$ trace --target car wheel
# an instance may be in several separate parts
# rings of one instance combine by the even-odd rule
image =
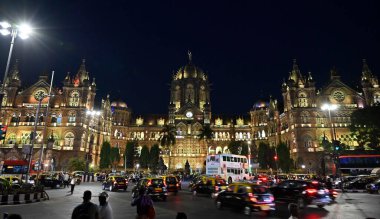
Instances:
[[[217,200],[215,204],[217,209],[222,209],[223,205],[222,207],[222,202],[219,200]]]
[[[113,186],[111,184],[109,187],[109,191],[113,191]]]
[[[195,189],[193,192],[193,196],[197,196],[197,193]]]
[[[270,216],[271,212],[272,211],[264,211],[264,215],[266,216]]]
[[[249,206],[245,206],[244,209],[244,214],[248,216],[250,216],[252,212],[250,207]]]
[[[167,199],[167,196],[163,196],[162,199],[164,201],[168,200]]]
[[[102,190],[105,190],[106,189],[104,183],[102,186]]]
[[[125,192],[127,189],[127,187],[125,187],[124,190]]]
[[[135,192],[132,192],[132,198],[135,198]]]
[[[323,208],[325,206],[323,205],[316,205],[320,208]]]
[[[297,205],[299,209],[303,209],[305,206],[305,202],[303,198],[299,197],[297,200]]]

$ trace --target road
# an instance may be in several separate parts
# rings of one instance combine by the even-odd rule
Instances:
[[[26,204],[11,206],[0,206],[0,212],[17,213],[22,215],[23,219],[64,219],[71,218],[71,213],[74,207],[82,202],[82,195],[85,190],[91,190],[95,196],[102,192],[100,183],[95,182],[93,183],[84,183],[76,187],[73,195],[68,194],[68,189],[56,189],[47,191],[50,197],[50,200],[38,203]],[[308,218],[312,219],[321,218],[329,218],[334,219],[338,218],[353,219],[380,218],[380,195],[372,195],[364,193],[344,193],[339,195],[337,202],[322,209],[312,206],[308,207],[302,211],[302,218]],[[190,192],[183,190],[176,196],[170,195],[166,202],[159,201],[155,202],[156,216],[157,219],[174,219],[178,212],[185,212],[189,218],[196,218],[200,219],[205,218],[235,218],[248,218],[241,213],[229,209],[217,210],[215,207],[212,199],[208,197],[194,197]],[[127,191],[110,192],[110,203],[113,209],[115,219],[134,218],[136,211],[135,207],[130,207],[131,197],[130,186]],[[286,205],[282,204],[278,204],[277,209],[269,218],[288,218],[289,216]],[[250,217],[255,218],[266,218],[263,214],[256,212]],[[97,198],[93,197],[92,202],[98,203]]]

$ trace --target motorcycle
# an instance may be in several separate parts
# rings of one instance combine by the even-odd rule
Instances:
[[[334,189],[329,189],[329,197],[333,200],[331,201],[335,201],[335,200],[338,196],[338,192]]]

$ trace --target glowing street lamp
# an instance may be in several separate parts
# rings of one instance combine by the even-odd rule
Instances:
[[[12,39],[11,40],[10,48],[8,57],[5,71],[4,78],[2,82],[2,86],[0,92],[0,103],[2,103],[3,95],[4,95],[5,83],[7,76],[9,68],[10,60],[12,55],[15,39],[18,35],[21,39],[25,39],[29,38],[29,37],[32,32],[32,28],[27,24],[16,25],[12,25],[6,21],[2,21],[1,23],[0,21],[0,34],[5,35],[3,36],[11,35]]]
[[[324,111],[328,111],[329,120],[331,127],[331,135],[333,140],[335,141],[336,139],[335,127],[332,121],[331,116],[331,111],[334,111],[338,109],[338,105],[334,104],[323,104],[321,108]]]

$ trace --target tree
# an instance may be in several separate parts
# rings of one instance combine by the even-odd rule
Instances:
[[[110,142],[104,141],[106,142],[103,142],[100,153],[100,162],[99,166],[101,169],[105,168],[109,168],[110,164],[111,164],[110,155],[111,151],[111,147],[109,143]]]
[[[157,170],[158,166],[159,159],[160,155],[160,150],[158,144],[154,144],[151,148],[149,154],[149,163],[150,167],[153,171],[154,173]]]
[[[373,149],[380,150],[380,121],[379,117],[380,111],[380,106],[376,106],[368,107],[367,108],[359,109],[353,112],[351,116],[351,123],[350,127],[351,135],[356,137],[359,147],[363,148],[367,146]]]
[[[277,146],[277,153],[278,161],[277,159],[278,165],[278,167],[282,169],[281,170],[287,173],[288,173],[292,165],[292,161],[290,156],[290,152],[288,147],[284,142],[280,142]]]
[[[69,159],[68,168],[70,172],[75,171],[84,171],[86,168],[86,161],[84,159],[75,157],[73,157]]]
[[[149,150],[148,146],[144,145],[142,148],[140,158],[140,166],[143,168],[148,168],[149,162],[150,157]]]
[[[276,164],[274,158],[275,154],[275,147],[271,147],[267,144],[262,142],[260,142],[258,149],[258,162],[261,168],[272,168],[272,169],[276,167]]]
[[[171,150],[171,146],[175,145],[176,141],[176,131],[174,126],[170,125],[165,125],[163,129],[161,130],[160,135],[159,141],[162,147],[163,145],[164,149],[168,155],[168,168],[170,171],[170,160]]]
[[[185,167],[185,172],[186,174],[190,174],[190,165],[188,161],[189,160],[186,160]]]
[[[200,142],[201,140],[205,141],[206,145],[207,148],[206,149],[208,153],[208,150],[210,143],[213,139],[214,135],[213,131],[210,126],[210,124],[204,124],[202,128],[200,130],[200,134],[198,135]]]
[[[120,155],[120,149],[117,147],[112,147],[110,151],[110,162],[112,166],[112,167],[116,169],[118,164],[119,164],[121,158]]]
[[[234,140],[232,140],[228,145],[228,150],[229,150],[231,154],[235,154],[237,155],[241,153],[241,144],[239,143],[242,143]]]
[[[136,141],[128,141],[126,145],[125,151],[126,167],[129,168],[134,168],[135,154],[135,147],[137,143]]]

